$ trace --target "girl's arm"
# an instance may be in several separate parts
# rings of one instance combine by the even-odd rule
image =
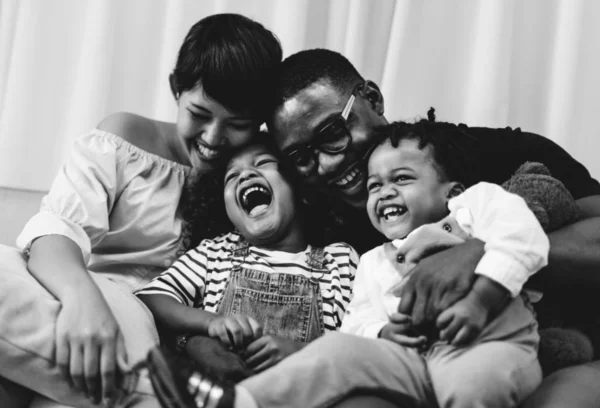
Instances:
[[[203,335],[208,335],[208,330],[209,324],[220,315],[200,309],[187,306],[178,301],[169,295],[164,294],[138,294],[139,298],[146,304],[152,313],[155,319],[160,326],[177,333],[184,333],[191,332]]]

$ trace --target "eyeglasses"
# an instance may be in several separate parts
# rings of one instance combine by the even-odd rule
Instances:
[[[344,152],[351,144],[352,137],[347,125],[347,121],[357,94],[363,84],[359,83],[353,90],[351,95],[342,112],[319,130],[315,132],[315,142],[305,144],[287,153],[291,165],[293,165],[297,171],[303,175],[307,175],[313,172],[317,163],[316,150],[330,154],[338,154]]]

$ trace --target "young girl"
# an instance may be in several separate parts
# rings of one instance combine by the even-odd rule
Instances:
[[[191,189],[195,199],[190,202],[197,210],[189,224],[190,242],[203,238],[198,246],[184,254],[166,271],[149,283],[138,295],[153,313],[158,324],[172,331],[194,333],[218,339],[238,352],[242,358],[241,365],[255,372],[266,369],[324,333],[338,329],[350,298],[358,255],[350,246],[340,243],[326,245],[328,223],[324,211],[304,205],[297,197],[288,178],[279,166],[279,161],[263,133],[264,143],[253,144],[236,153],[229,162],[224,175],[201,177]],[[203,354],[202,362],[206,365],[212,356]]]
[[[222,394],[220,407],[310,407],[329,406],[357,391],[375,391],[407,406],[516,407],[542,380],[536,353],[539,339],[533,314],[519,294],[526,279],[547,263],[549,243],[541,227],[523,200],[495,185],[482,182],[465,190],[471,178],[467,159],[452,140],[460,135],[457,126],[424,122],[415,125],[393,124],[382,129],[385,140],[374,149],[369,159],[367,187],[369,192],[367,210],[373,226],[392,241],[363,255],[357,273],[354,295],[341,328],[345,333],[334,333],[317,340],[271,369],[243,381],[234,388],[215,384],[200,365],[185,373],[171,364],[160,350],[152,350],[148,361],[155,389],[168,390],[178,403],[171,406],[184,407],[189,396],[201,401]],[[476,270],[477,277],[469,294],[442,313],[436,323],[440,338],[426,339],[412,327],[409,317],[394,312],[399,299],[392,306],[386,300],[389,292],[409,274],[421,255],[461,242],[469,236],[485,241],[484,255]],[[171,383],[187,386],[189,394],[167,386]],[[201,381],[204,387],[194,386]]]
[[[181,221],[178,205],[184,183],[192,167],[202,171],[221,166],[233,149],[249,142],[263,121],[271,86],[272,72],[281,61],[282,51],[277,38],[259,23],[239,15],[221,14],[205,18],[191,27],[180,49],[170,82],[178,112],[176,123],[162,122],[126,113],[112,115],[101,122],[98,127],[76,142],[70,159],[59,173],[38,214],[31,219],[17,240],[24,253],[2,246],[0,257],[0,320],[2,324],[0,347],[0,375],[60,402],[80,407],[89,406],[111,396],[119,374],[143,359],[158,340],[152,316],[131,292],[144,286],[173,262],[180,247]]]

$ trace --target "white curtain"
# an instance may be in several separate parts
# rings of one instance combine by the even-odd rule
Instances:
[[[346,55],[366,77],[380,84],[385,95],[388,119],[409,119],[424,115],[429,107],[434,105],[439,119],[495,127],[516,126],[550,137],[586,165],[595,177],[600,179],[600,122],[598,114],[600,91],[600,1],[593,0],[35,0],[0,0],[0,187],[46,191],[75,138],[96,125],[105,115],[118,111],[128,111],[168,121],[175,119],[175,106],[169,90],[167,78],[184,35],[195,21],[217,12],[237,12],[256,19],[274,31],[282,42],[285,56],[306,48],[326,47]]]

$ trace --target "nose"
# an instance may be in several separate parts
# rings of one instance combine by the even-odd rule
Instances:
[[[212,121],[206,124],[205,123],[203,130],[201,138],[207,144],[211,146],[218,146],[222,145],[226,143],[226,139],[222,131],[222,127],[216,121]]]
[[[318,161],[318,174],[321,176],[328,176],[336,173],[342,163],[344,158],[344,154],[331,154],[319,151],[317,151],[315,159]]]
[[[390,183],[386,183],[380,188],[379,195],[381,199],[383,199],[392,198],[397,196],[398,192],[394,186]]]
[[[258,177],[258,175],[255,169],[253,168],[246,168],[248,169],[243,169],[238,178],[240,184],[253,178]]]

